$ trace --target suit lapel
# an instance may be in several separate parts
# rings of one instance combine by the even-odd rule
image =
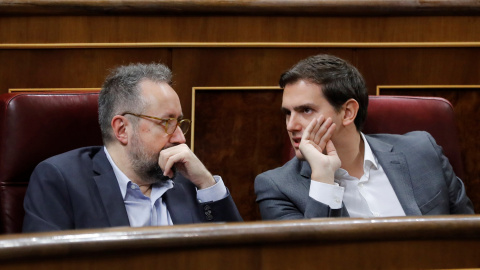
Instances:
[[[389,180],[404,210],[406,215],[422,215],[415,199],[412,182],[405,156],[402,152],[396,152],[393,148],[393,146],[373,137],[366,135],[367,140],[372,150],[377,158]]]
[[[187,224],[194,223],[193,210],[191,206],[185,205],[187,200],[189,200],[188,196],[186,196],[187,192],[184,190],[184,186],[179,182],[175,182],[174,187],[170,189],[163,195],[163,199],[167,206],[168,211],[172,220],[173,224]]]
[[[307,193],[310,188],[311,174],[311,168],[308,162],[306,161],[302,161],[298,160],[299,164],[299,174],[303,177],[299,177],[299,180],[307,190]]]
[[[112,168],[107,158],[103,148],[100,152],[95,155],[92,161],[94,173],[97,174],[93,177],[97,186],[104,209],[109,221],[110,226],[130,226],[125,206],[117,180]]]

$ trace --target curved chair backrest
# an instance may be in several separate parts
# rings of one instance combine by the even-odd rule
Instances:
[[[0,117],[0,233],[16,233],[21,232],[24,213],[23,206],[23,200],[30,176],[36,165],[46,158],[83,146],[96,145],[102,145],[101,133],[98,123],[98,92],[59,93],[53,92],[44,93],[27,92],[0,95],[1,110]]]

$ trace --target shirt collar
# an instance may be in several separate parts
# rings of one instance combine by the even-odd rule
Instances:
[[[376,158],[372,151],[370,146],[363,133],[360,133],[362,138],[364,142],[364,172],[369,165],[369,164],[373,165],[377,170],[378,168],[378,163]]]
[[[364,158],[363,165],[364,173],[367,173],[372,166],[376,169],[378,169],[378,165],[377,160],[371,149],[371,148],[363,133],[361,131],[360,133],[361,137],[364,143]],[[349,176],[348,172],[345,170],[341,168],[339,168],[335,173],[335,180],[338,181],[345,178],[348,178],[347,175]]]
[[[129,183],[131,181],[117,166],[114,162],[109,153],[106,147],[104,145],[104,150],[106,154],[108,160],[112,167],[118,183],[121,191],[122,197],[123,198],[125,199],[127,187]]]

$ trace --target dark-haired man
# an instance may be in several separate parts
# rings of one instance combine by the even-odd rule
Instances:
[[[40,163],[33,172],[24,202],[25,214],[23,231],[28,232],[123,226],[130,226],[134,227],[222,221],[241,221],[240,215],[220,176],[213,176],[187,146],[184,134],[189,130],[190,120],[183,118],[179,97],[171,86],[171,72],[166,66],[159,64],[133,64],[115,69],[107,78],[99,95],[99,120],[104,146],[87,147],[74,150],[48,159]]]
[[[364,135],[361,131],[366,118],[368,103],[368,95],[364,81],[357,69],[342,59],[329,55],[318,55],[302,60],[280,77],[280,85],[283,89],[282,110],[285,114],[287,128],[296,156],[282,167],[262,173],[255,180],[255,190],[261,214],[263,219],[295,219],[325,217],[373,217],[419,215],[474,214],[472,203],[466,195],[462,181],[456,177],[451,166],[439,147],[428,133],[419,131],[400,135],[379,134],[375,135]]]

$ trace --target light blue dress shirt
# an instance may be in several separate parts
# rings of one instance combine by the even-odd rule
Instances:
[[[170,189],[174,187],[175,183],[171,180],[161,183],[153,184],[150,197],[145,196],[141,191],[138,185],[132,182],[116,165],[105,147],[103,148],[116,176],[124,201],[130,224],[130,226],[135,227],[167,225],[173,225],[166,203],[162,199],[163,194]],[[216,183],[214,186],[205,189],[197,190],[197,199],[200,203],[220,200],[228,196],[226,188],[220,176],[214,176]]]

